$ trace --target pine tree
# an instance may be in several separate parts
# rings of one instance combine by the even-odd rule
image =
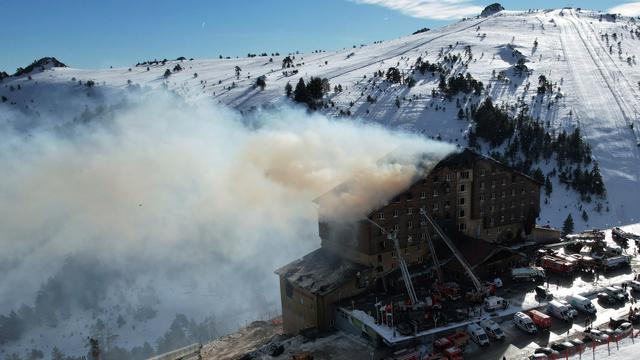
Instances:
[[[163,76],[166,78],[170,76],[171,75],[171,71],[168,69],[166,69]]]
[[[574,228],[574,222],[570,213],[565,220],[563,224],[563,226],[562,231],[563,235],[571,234],[573,232]]]
[[[588,215],[586,211],[584,209],[582,212],[582,218],[586,223],[588,220]]]
[[[263,91],[266,86],[266,81],[264,76],[261,76],[256,79],[256,86],[260,88]]]
[[[545,180],[544,189],[545,187],[545,193],[548,198],[551,194],[553,190],[553,187],[549,176],[547,176]]]
[[[299,81],[300,82],[298,82],[294,91],[294,101],[301,103],[308,103],[310,99],[305,82],[301,77]]]
[[[465,115],[463,110],[464,109],[460,108],[457,115],[458,119],[461,120],[463,119]]]
[[[287,97],[291,97],[292,91],[293,91],[290,82],[287,82],[286,86],[285,84],[285,93]]]
[[[59,348],[54,346],[51,353],[51,360],[64,360],[65,358],[65,356]]]

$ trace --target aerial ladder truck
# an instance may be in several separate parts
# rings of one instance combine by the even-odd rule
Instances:
[[[430,225],[460,263],[473,284],[475,291],[467,295],[468,300],[475,302],[481,301],[488,293],[488,289],[484,287],[470,265],[437,223],[433,220],[424,207],[420,208],[420,213],[422,220],[421,225]],[[427,231],[427,240],[429,248],[431,252],[439,279],[442,283],[442,274],[441,267],[436,255],[434,246],[429,231]]]

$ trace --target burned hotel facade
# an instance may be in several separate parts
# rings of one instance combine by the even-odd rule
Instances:
[[[492,159],[466,149],[448,156],[435,165],[427,174],[413,183],[410,187],[388,200],[387,204],[369,213],[368,217],[348,226],[320,220],[319,225],[321,248],[294,262],[276,271],[280,279],[283,321],[285,333],[294,334],[309,328],[324,332],[334,325],[336,302],[364,292],[375,280],[395,272],[399,264],[394,245],[385,233],[396,232],[403,257],[409,266],[424,263],[429,256],[427,226],[419,211],[423,207],[447,233],[463,239],[477,239],[490,243],[498,244],[517,239],[524,239],[533,229],[540,210],[540,193],[541,183]],[[314,306],[304,306],[305,299]],[[322,198],[318,202],[322,208]]]

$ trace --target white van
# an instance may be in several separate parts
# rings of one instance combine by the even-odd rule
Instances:
[[[590,314],[596,314],[597,310],[590,300],[580,295],[571,295],[568,299],[570,305],[576,309],[576,310],[584,312]]]
[[[493,296],[491,296],[484,299],[484,306],[486,311],[493,311],[499,309],[506,309],[508,306],[508,301],[501,297]]]
[[[473,323],[468,325],[467,330],[468,333],[471,339],[478,344],[478,345],[483,346],[489,345],[489,340],[487,335],[483,329],[477,324]]]
[[[577,311],[569,306],[566,302],[557,300],[553,300],[548,303],[548,313],[553,316],[560,319],[571,322],[576,315],[577,317]]]
[[[488,337],[498,340],[504,340],[505,338],[505,334],[496,322],[492,320],[485,320],[480,322],[480,326],[484,329]]]
[[[530,334],[534,334],[537,332],[537,328],[533,321],[529,316],[522,312],[516,312],[514,315],[513,320],[515,325],[522,330],[523,330]]]

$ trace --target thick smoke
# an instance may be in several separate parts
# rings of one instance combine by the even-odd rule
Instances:
[[[397,132],[351,120],[333,119],[295,109],[261,110],[243,118],[235,111],[206,103],[187,104],[170,94],[155,92],[132,94],[124,103],[104,109],[86,121],[69,124],[59,119],[40,118],[37,122],[55,124],[30,131],[1,130],[0,141],[0,230],[0,315],[25,304],[32,306],[38,288],[60,268],[67,256],[89,259],[109,268],[133,286],[154,286],[154,296],[170,310],[234,318],[229,314],[258,314],[279,309],[279,289],[274,270],[319,245],[317,234],[317,207],[313,200],[347,179],[357,179],[360,191],[341,194],[353,206],[345,207],[343,202],[335,201],[333,216],[361,216],[388,196],[406,186],[419,172],[421,159],[414,154],[429,153],[433,159],[454,151],[453,147],[401,132]],[[391,151],[406,155],[403,162],[383,160]]]

